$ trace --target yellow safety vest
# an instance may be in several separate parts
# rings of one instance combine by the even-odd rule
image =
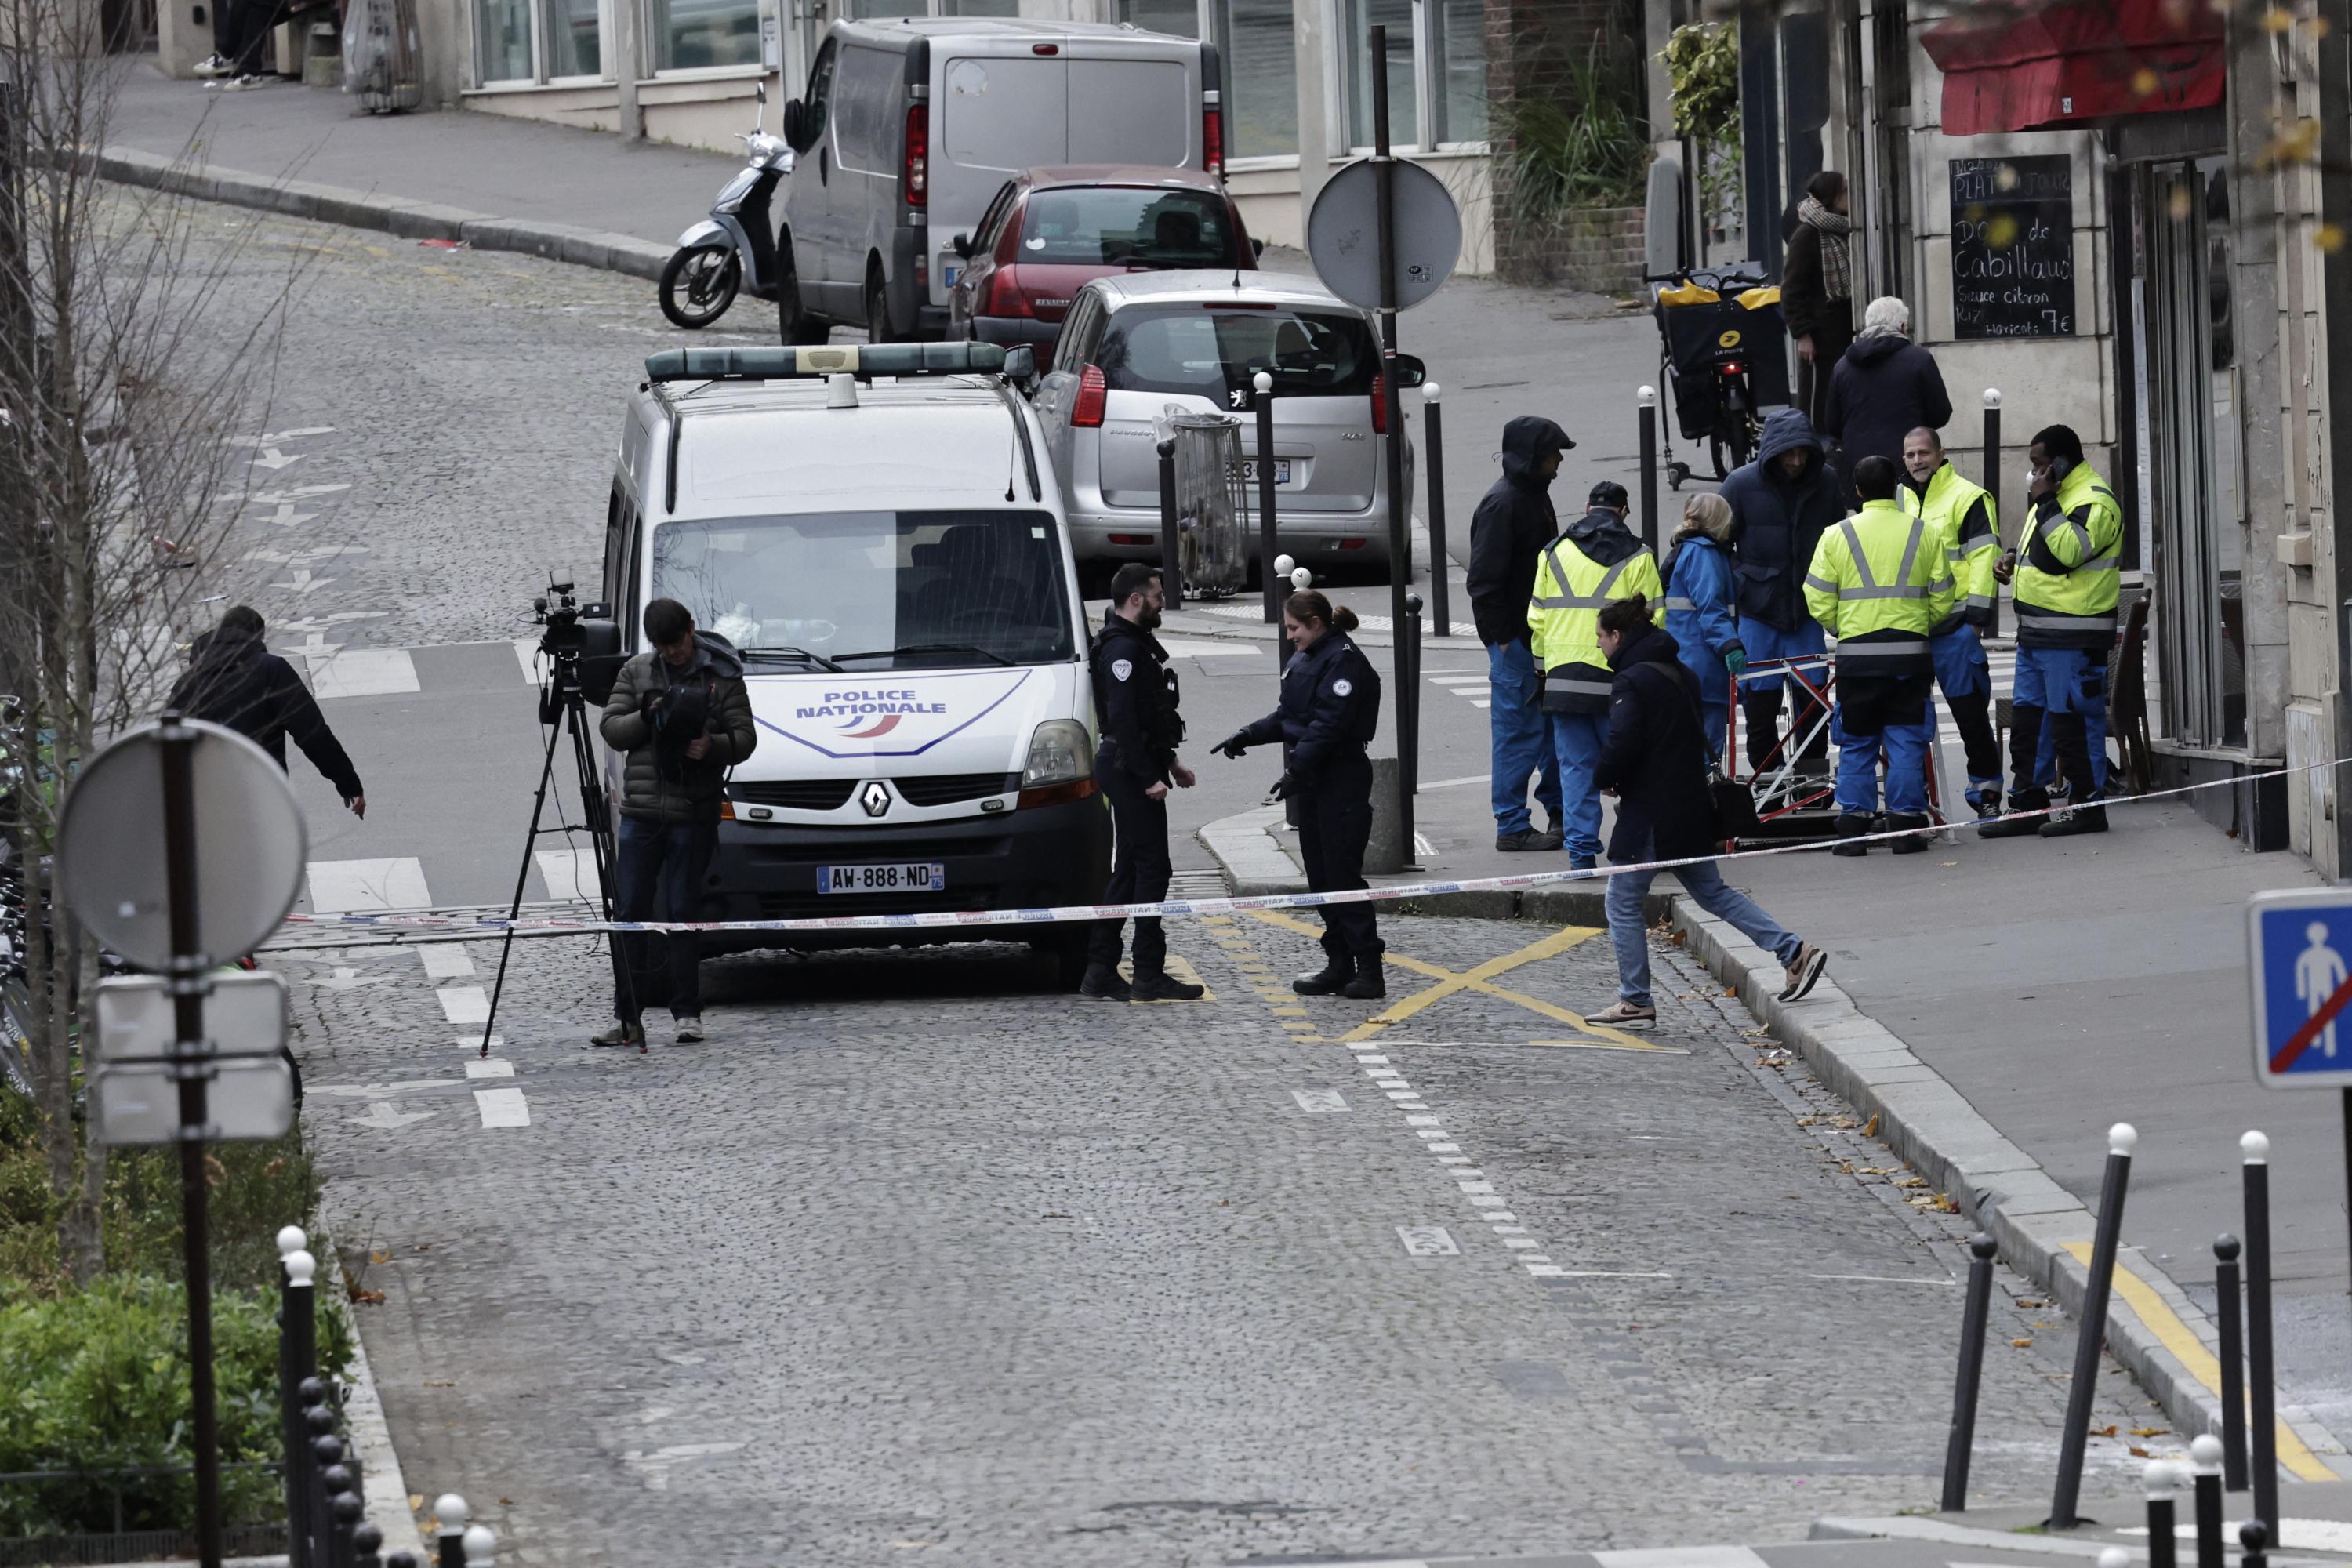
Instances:
[[[1932,474],[1923,490],[1906,481],[1897,493],[1906,513],[1925,518],[1953,574],[1958,599],[1954,608],[1931,629],[1931,636],[1942,636],[1965,623],[1989,629],[1993,624],[1999,587],[1993,570],[2000,553],[1995,498],[1962,476],[1948,460]]]
[[[1928,634],[1951,607],[1956,591],[1947,558],[1932,542],[1930,527],[1923,518],[1910,516],[1892,499],[1872,501],[1822,534],[1805,580],[1806,600],[1813,618],[1838,641],[1836,659],[1840,676],[1900,677],[1929,673]]]
[[[2014,585],[2021,647],[2105,649],[2116,636],[2122,534],[2120,506],[2110,486],[2086,463],[2074,465],[2060,483],[2055,498],[2039,502],[2021,536]]]
[[[1597,644],[1597,621],[1599,610],[1611,602],[1640,595],[1651,601],[1654,624],[1664,616],[1664,589],[1654,559],[1644,548],[1605,568],[1587,555],[1565,534],[1542,552],[1528,613],[1533,662],[1545,675],[1545,697],[1568,699],[1570,710],[1606,712],[1613,677]]]

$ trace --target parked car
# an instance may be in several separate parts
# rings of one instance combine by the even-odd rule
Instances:
[[[874,341],[945,335],[955,234],[971,234],[1008,179],[1034,165],[1084,163],[1223,173],[1218,55],[1213,45],[1119,26],[1000,18],[914,17],[833,22],[813,61],[805,96],[786,104],[782,126],[797,162],[786,182],[781,248],[793,265],[778,290],[781,333],[786,342],[821,342],[832,323],[866,326]]]
[[[949,336],[1006,344],[1028,343],[1051,351],[1078,287],[1095,278],[1144,270],[1222,268],[1255,270],[1263,242],[1250,242],[1238,210],[1218,178],[1196,172],[1083,165],[1034,169],[1004,184],[971,235],[957,233],[950,243],[962,264],[950,269]]]
[[[1139,272],[1094,279],[1077,290],[1051,365],[1034,395],[1045,440],[1061,480],[1075,555],[1086,563],[1160,558],[1157,419],[1173,412],[1249,413],[1255,372],[1266,370],[1274,382],[1277,547],[1319,572],[1341,564],[1385,572],[1391,558],[1385,469],[1386,407],[1374,318],[1307,279],[1258,270]],[[1420,360],[1399,355],[1400,380],[1409,388],[1425,378]],[[1244,430],[1244,477],[1255,480],[1255,433]],[[1407,496],[1412,494],[1413,452],[1408,439],[1404,453]],[[1247,557],[1256,563],[1260,534],[1247,528]]]

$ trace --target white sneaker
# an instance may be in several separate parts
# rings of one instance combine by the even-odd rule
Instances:
[[[234,62],[216,53],[195,64],[191,73],[199,78],[215,78],[230,75],[234,69]]]
[[[225,91],[237,91],[262,88],[272,84],[278,79],[265,74],[247,74],[238,76],[234,79],[221,84]]]
[[[675,1039],[677,1044],[702,1043],[706,1038],[699,1015],[677,1019]]]

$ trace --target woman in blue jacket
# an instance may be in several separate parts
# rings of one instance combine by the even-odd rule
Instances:
[[[1706,742],[1714,761],[1723,763],[1732,681],[1746,667],[1746,656],[1734,616],[1733,570],[1727,550],[1734,525],[1730,506],[1717,494],[1697,494],[1688,498],[1666,562],[1666,628],[1677,645],[1678,658],[1697,679]]]

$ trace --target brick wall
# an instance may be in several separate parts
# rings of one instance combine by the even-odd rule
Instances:
[[[1640,73],[1640,52],[1622,50],[1623,40],[1642,38],[1643,15],[1637,0],[1485,0],[1487,85],[1497,156],[1493,165],[1496,262],[1496,272],[1521,281],[1559,282],[1599,291],[1620,291],[1639,280],[1643,216],[1638,209],[1602,209],[1573,214],[1538,232],[1522,234],[1513,218],[1507,152],[1508,105],[1522,98],[1571,100],[1574,89],[1567,62],[1583,58],[1597,40],[1616,47],[1619,68]]]
[[[1584,209],[1569,214],[1546,231],[1506,233],[1499,222],[1496,238],[1496,271],[1512,282],[1569,288],[1590,292],[1621,294],[1638,291],[1644,268],[1645,213],[1641,207]]]

